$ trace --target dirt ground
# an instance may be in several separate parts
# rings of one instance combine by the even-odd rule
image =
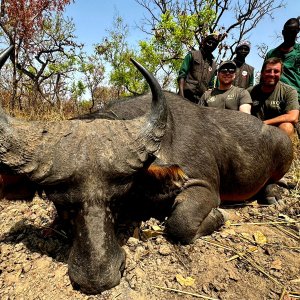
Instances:
[[[130,299],[134,300],[145,299],[208,299],[253,300],[274,299],[283,300],[300,299],[300,207],[298,185],[292,190],[283,189],[284,196],[278,205],[260,206],[255,201],[242,206],[225,207],[231,218],[222,229],[210,236],[197,240],[194,244],[186,246],[170,243],[161,232],[163,224],[152,218],[135,229],[133,235],[123,247],[127,254],[126,267],[122,280],[118,286],[99,295],[87,296],[73,289],[68,276],[66,262],[70,246],[63,232],[55,232],[49,228],[55,215],[55,211],[51,203],[37,197],[31,202],[1,200],[0,208],[0,300],[25,299]],[[293,176],[295,176],[295,168],[299,167],[294,164]]]

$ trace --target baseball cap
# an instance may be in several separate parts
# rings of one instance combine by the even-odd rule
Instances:
[[[242,46],[247,46],[249,49],[249,51],[251,47],[251,43],[249,41],[245,40],[241,41],[240,42],[236,47],[236,49],[237,49]]]
[[[212,33],[211,33],[205,36],[204,39],[204,40],[211,39],[215,39],[216,41],[220,41],[220,36],[219,32],[214,32]]]
[[[235,69],[237,68],[235,62],[231,60],[227,60],[225,61],[224,61],[219,64],[218,71],[220,71],[220,70],[225,68],[237,70]]]

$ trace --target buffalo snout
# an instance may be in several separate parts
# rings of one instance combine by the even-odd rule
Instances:
[[[75,229],[75,234],[68,262],[69,273],[70,279],[74,287],[87,294],[98,294],[119,284],[125,265],[125,251],[120,246],[116,238],[114,228],[113,219],[110,212],[105,205],[94,204],[90,206],[88,205],[79,211],[74,221]]]
[[[104,261],[99,261],[96,256],[93,261],[93,258],[90,263],[87,263],[84,258],[74,261],[69,261],[69,271],[68,271],[71,283],[74,288],[86,294],[98,294],[104,291],[112,288],[119,284],[125,268],[125,252],[121,247],[117,254],[115,250],[113,250],[113,256],[110,255],[106,256]]]

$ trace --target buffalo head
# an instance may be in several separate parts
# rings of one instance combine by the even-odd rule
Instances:
[[[100,119],[92,121],[80,120],[74,120],[47,122],[39,121],[29,122],[15,119],[9,116],[0,107],[0,173],[3,171],[24,176],[44,189],[48,198],[57,206],[69,207],[76,211],[74,221],[74,238],[68,262],[70,280],[85,293],[98,293],[114,286],[119,283],[124,265],[125,257],[124,252],[116,240],[114,229],[114,218],[111,212],[111,203],[115,201],[131,187],[132,177],[140,170],[150,165],[155,158],[155,153],[159,148],[165,130],[168,113],[164,94],[155,78],[137,62],[132,61],[148,82],[152,92],[152,105],[150,113],[133,120],[106,120]],[[0,59],[1,66],[13,48],[9,48]]]

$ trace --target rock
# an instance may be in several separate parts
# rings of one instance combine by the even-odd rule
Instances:
[[[166,256],[170,255],[172,252],[171,248],[167,245],[163,245],[161,246],[160,246],[158,251],[161,255]]]
[[[130,237],[127,242],[126,244],[130,247],[135,247],[139,244],[139,240],[133,237]]]

